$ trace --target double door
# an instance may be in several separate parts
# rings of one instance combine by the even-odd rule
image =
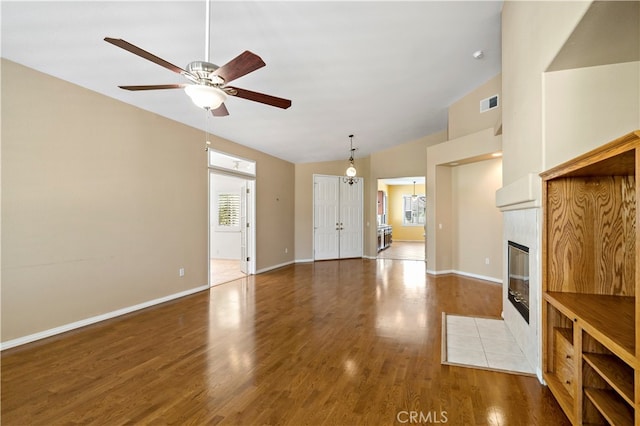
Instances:
[[[314,175],[314,260],[321,260],[362,257],[363,253],[363,179],[359,178],[357,182],[351,184],[344,182],[342,176],[334,176]]]

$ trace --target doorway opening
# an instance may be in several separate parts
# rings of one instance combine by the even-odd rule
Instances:
[[[415,176],[378,179],[376,204],[377,214],[377,259],[412,260],[425,261],[426,209],[426,192],[424,176]]]
[[[255,274],[255,162],[212,151],[210,151],[209,190],[209,285],[213,286],[245,277],[250,274]]]

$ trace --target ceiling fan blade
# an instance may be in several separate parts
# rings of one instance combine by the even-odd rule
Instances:
[[[212,110],[211,111],[213,116],[220,117],[229,115],[229,113],[224,103],[217,108]]]
[[[187,75],[188,73],[183,69],[171,63],[126,41],[122,39],[118,39],[106,37],[104,39],[105,41],[130,52],[143,58],[155,63],[172,71],[179,74]]]
[[[183,88],[187,86],[187,84],[164,84],[160,85],[139,85],[121,86],[117,86],[123,89],[133,91],[155,90],[168,89],[174,89]]]
[[[284,109],[286,109],[290,107],[292,103],[291,100],[280,98],[265,94],[244,89],[229,86],[224,89],[232,89],[227,92],[230,95],[261,103],[273,106]]]
[[[228,83],[236,79],[260,68],[266,65],[262,59],[257,55],[249,51],[246,51],[241,54],[216,70],[214,74],[221,77]]]

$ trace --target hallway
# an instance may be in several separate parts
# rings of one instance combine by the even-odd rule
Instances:
[[[395,241],[386,249],[378,252],[377,259],[383,259],[408,260],[425,260],[425,241]]]

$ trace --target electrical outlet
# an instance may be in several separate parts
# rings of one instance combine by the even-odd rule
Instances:
[[[285,254],[288,253],[288,248],[285,248],[284,250]]]
[[[490,260],[487,256],[487,258],[485,258],[485,264],[488,265],[490,264]]]
[[[185,269],[183,268],[179,268],[179,275],[180,277],[184,277],[185,273]]]

